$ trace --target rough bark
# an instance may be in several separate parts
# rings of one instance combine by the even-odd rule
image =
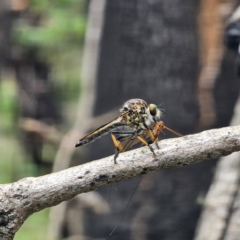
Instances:
[[[175,167],[227,155],[233,152],[240,150],[240,126],[239,126],[206,131],[199,134],[186,136],[181,138],[170,139],[159,142],[160,149],[155,149],[156,157],[154,157],[147,147],[141,148],[121,154],[118,159],[118,164],[113,164],[113,156],[103,159],[99,161],[95,161],[55,173],[36,178],[28,177],[11,184],[0,185],[0,235],[1,239],[12,239],[16,232],[29,215],[45,208],[53,206],[72,198],[78,194],[91,191],[107,184],[135,177],[165,168]]]

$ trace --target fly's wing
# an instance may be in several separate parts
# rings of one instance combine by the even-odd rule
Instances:
[[[135,132],[133,128],[127,125],[123,125],[125,126],[121,126],[114,128],[115,129],[111,131],[112,135],[113,133],[114,135],[118,141],[122,142],[129,139],[130,138],[135,135]]]
[[[112,131],[111,132],[116,138],[116,140],[120,141],[121,145],[122,145],[123,151],[127,151],[129,149],[133,146],[140,142],[136,137],[135,135],[135,131],[130,126],[124,125],[126,126],[121,126],[116,128]]]
[[[138,144],[142,144],[136,137],[135,132],[134,132],[131,127],[126,126],[118,128],[120,131],[118,132],[122,131],[122,132],[118,134],[114,134],[114,131],[113,133],[118,141],[120,141],[124,152],[135,146]],[[143,131],[138,135],[140,136],[150,144],[153,143],[149,134],[149,132],[146,128],[145,130],[141,130]],[[130,131],[133,131],[132,133],[130,135]],[[126,134],[127,133],[129,134]]]
[[[75,145],[75,147],[81,146],[95,140],[96,139],[108,133],[113,129],[118,128],[116,127],[124,125],[124,120],[127,114],[128,113],[124,113],[124,114],[105,124],[93,131],[88,134],[79,140]]]
[[[122,148],[123,146],[124,151],[126,151],[138,144],[141,143],[141,145],[143,145],[136,137],[135,135],[132,135],[125,138],[119,139],[117,139],[121,142]],[[152,144],[153,143],[152,138],[151,138],[148,130],[146,128],[145,131],[144,129],[140,135],[148,144]],[[166,129],[171,132],[178,136],[183,136],[183,135],[171,129],[164,125],[163,129]],[[150,126],[151,132],[152,130],[154,134],[154,130],[155,124],[152,124],[152,125]]]
[[[130,149],[138,144],[141,144],[141,146],[143,145],[142,142],[141,142],[134,136],[135,137],[131,137],[131,139],[123,141],[121,144],[122,144],[124,151],[126,151]],[[148,130],[143,130],[141,134],[140,135],[142,138],[150,144],[154,143],[153,142],[151,139],[150,135],[149,134]]]

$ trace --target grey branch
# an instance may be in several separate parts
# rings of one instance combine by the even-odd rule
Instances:
[[[198,134],[177,138],[160,141],[159,144],[160,149],[156,149],[155,145],[153,145],[156,155],[154,158],[148,147],[144,147],[124,153],[120,154],[117,160],[117,164],[114,165],[113,156],[108,157],[100,160],[94,161],[75,167],[40,177],[35,178],[31,177],[25,178],[11,184],[0,185],[0,239],[12,239],[16,232],[29,215],[48,207],[54,206],[63,201],[69,200],[78,194],[91,191],[107,184],[139,176],[151,172],[157,171],[161,169],[180,166],[228,155],[232,153],[240,150],[240,126],[205,131]]]

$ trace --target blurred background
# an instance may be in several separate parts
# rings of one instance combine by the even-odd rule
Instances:
[[[28,176],[39,176],[114,154],[114,147],[108,135],[86,146],[75,149],[74,144],[84,135],[119,115],[119,109],[126,100],[133,98],[143,98],[146,102],[157,104],[164,112],[163,120],[167,126],[185,135],[209,129],[239,124],[240,118],[239,108],[240,68],[238,48],[240,40],[240,20],[239,0],[137,0],[133,1],[101,0],[0,0],[0,150],[1,154],[0,169],[0,180],[1,184],[12,182]],[[15,236],[16,240],[28,239],[45,240],[101,240],[105,239],[120,240],[124,239],[135,240],[199,240],[206,239],[210,240],[239,239],[240,233],[240,156],[236,154],[230,157],[208,161],[176,169],[167,169],[143,177],[127,209],[126,205],[140,179],[134,179],[103,187],[93,192],[80,195],[51,209],[46,209],[29,217]],[[123,218],[111,237],[109,236],[124,212]],[[166,131],[160,138],[176,137]]]

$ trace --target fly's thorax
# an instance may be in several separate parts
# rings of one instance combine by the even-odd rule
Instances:
[[[146,112],[147,107],[148,107],[146,102],[144,100],[140,99],[131,99],[129,100],[123,104],[122,108],[120,110],[121,113],[134,112],[134,113],[143,114]]]
[[[120,110],[120,112],[124,115],[124,119],[125,123],[126,124],[130,126],[134,129],[137,130],[142,127],[145,123],[145,119],[147,118],[146,110],[148,106],[147,107],[147,103],[144,100],[140,99],[131,99],[129,100],[123,104],[123,106]]]
[[[138,113],[137,111],[131,111],[125,114],[127,115],[124,116],[124,120],[125,124],[130,126],[136,130],[140,127],[141,127],[141,125],[145,123],[145,119],[147,118],[147,114]]]

